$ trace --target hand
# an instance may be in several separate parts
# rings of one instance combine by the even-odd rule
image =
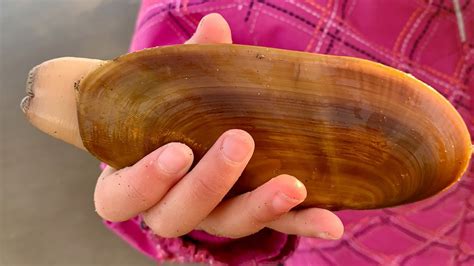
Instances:
[[[303,184],[294,177],[287,175],[277,176],[253,191],[222,201],[242,173],[254,152],[254,141],[249,134],[241,130],[231,130],[224,133],[195,167],[189,171],[193,161],[193,151],[182,143],[168,143],[145,157],[134,165],[117,171],[108,166],[99,177],[94,195],[96,210],[102,218],[112,221],[124,221],[142,213],[145,223],[158,235],[164,237],[176,237],[184,235],[195,229],[200,229],[214,235],[235,238],[243,237],[257,232],[265,227],[289,234],[332,239],[340,238],[343,232],[343,225],[336,215],[326,210],[315,208],[296,211],[290,210],[306,198],[306,190]],[[210,14],[202,19],[195,34],[185,43],[231,43],[231,32],[225,20],[219,14]]]

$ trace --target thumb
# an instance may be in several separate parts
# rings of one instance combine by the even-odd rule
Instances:
[[[189,44],[199,44],[222,43],[232,43],[232,39],[230,27],[224,18],[219,14],[215,13],[211,13],[203,17],[200,22],[193,36],[189,40],[184,43]]]

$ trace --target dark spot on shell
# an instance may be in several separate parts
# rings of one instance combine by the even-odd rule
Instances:
[[[361,113],[362,109],[359,107],[355,107],[353,110],[355,117],[359,119],[362,119]]]

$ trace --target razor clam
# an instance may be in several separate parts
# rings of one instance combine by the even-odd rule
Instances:
[[[155,149],[167,143],[178,141],[186,144],[194,151],[196,163],[224,131],[235,128],[246,130],[253,136],[256,146],[254,155],[240,178],[231,191],[231,195],[252,190],[278,174],[289,174],[295,176],[307,186],[308,196],[300,207],[323,207],[331,210],[348,209],[370,209],[401,205],[425,199],[448,188],[461,178],[467,167],[471,154],[471,141],[466,125],[452,105],[435,90],[413,77],[395,69],[365,60],[348,57],[322,55],[262,47],[224,44],[207,45],[182,45],[153,48],[125,55],[111,61],[90,61],[91,68],[75,74],[76,80],[69,82],[71,91],[75,81],[78,130],[73,129],[67,138],[61,132],[57,137],[86,149],[100,160],[116,168],[122,168],[133,164]],[[29,97],[23,105],[27,113],[35,97]],[[50,133],[58,125],[53,119],[46,131]]]

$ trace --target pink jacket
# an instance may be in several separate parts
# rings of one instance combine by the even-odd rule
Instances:
[[[474,0],[459,0],[462,19],[457,21],[452,0],[305,0],[231,0],[217,1],[205,0],[175,1],[143,0],[130,49],[134,51],[149,47],[181,43],[188,39],[194,31],[201,17],[212,12],[218,12],[227,19],[232,29],[234,42],[238,43],[365,58],[398,68],[413,75],[434,87],[452,102],[468,124],[472,136],[474,136]],[[125,222],[115,223],[105,222],[108,227],[138,250],[159,262],[167,260],[178,262],[201,262],[217,264],[258,264],[283,262],[289,265],[474,265],[474,172],[472,166],[461,182],[446,192],[425,201],[395,208],[369,211],[342,211],[338,213],[345,225],[345,234],[341,240],[332,241],[290,236],[266,229],[254,235],[236,240],[214,237],[203,232],[195,231],[181,238],[165,239],[154,235],[144,224],[139,217]]]

